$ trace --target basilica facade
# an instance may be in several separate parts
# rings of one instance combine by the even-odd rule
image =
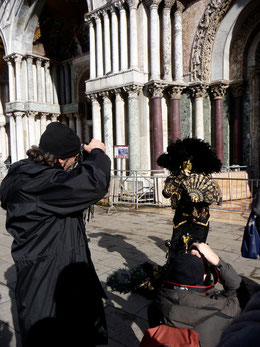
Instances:
[[[259,177],[260,161],[260,140],[259,136],[260,120],[260,6],[259,0],[1,0],[0,7],[0,161],[10,159],[12,163],[26,157],[26,150],[32,145],[39,144],[39,138],[49,122],[58,120],[74,129],[84,143],[93,137],[101,139],[105,144],[115,170],[121,169],[122,161],[114,158],[114,146],[128,146],[128,159],[123,161],[124,168],[131,170],[158,170],[156,158],[167,149],[168,140],[189,137],[198,137],[210,143],[225,167],[236,165],[251,168],[255,177]]]

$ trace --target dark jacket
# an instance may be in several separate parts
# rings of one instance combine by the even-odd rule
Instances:
[[[2,207],[7,210],[6,229],[13,237],[12,254],[17,270],[16,297],[20,327],[22,334],[26,334],[32,325],[42,318],[55,316],[54,292],[58,277],[62,270],[71,263],[86,263],[92,275],[89,285],[95,287],[94,291],[100,300],[104,293],[92,263],[83,219],[83,210],[100,200],[107,192],[110,179],[110,159],[101,149],[94,149],[78,167],[68,172],[56,167],[46,166],[36,163],[29,159],[25,159],[15,163],[11,166],[1,185],[0,192]]]
[[[150,328],[160,324],[164,324],[179,328],[188,328],[192,329],[198,333],[200,341],[202,347],[212,347],[216,345],[223,331],[240,312],[239,302],[236,296],[236,290],[240,287],[241,278],[230,265],[221,260],[219,265],[219,271],[220,279],[223,281],[224,293],[213,289],[204,294],[196,288],[192,289],[185,287],[172,286],[172,288],[162,288],[157,297],[153,302],[148,309],[148,316]]]

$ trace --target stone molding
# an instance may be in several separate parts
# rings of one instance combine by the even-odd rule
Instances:
[[[224,16],[230,7],[233,0],[210,0],[210,1],[199,23],[194,42],[192,49],[191,60],[191,65],[192,81],[205,81],[210,82],[211,62],[211,58],[214,40],[215,38],[216,32]]]

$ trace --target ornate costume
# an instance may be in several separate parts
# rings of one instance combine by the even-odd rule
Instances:
[[[211,172],[219,172],[221,168],[221,163],[207,143],[199,139],[188,138],[170,143],[167,149],[167,153],[162,154],[157,161],[160,166],[168,169],[171,173],[166,179],[163,191],[163,197],[171,199],[171,207],[176,210],[173,220],[173,233],[170,247],[173,254],[183,251],[183,241],[187,242],[189,238],[204,242],[206,241],[209,228],[209,206],[213,203],[221,204],[221,193],[218,184],[212,179]],[[184,241],[183,237],[187,238]]]

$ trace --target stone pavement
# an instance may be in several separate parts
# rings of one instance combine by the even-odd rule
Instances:
[[[90,247],[93,261],[100,279],[108,295],[108,299],[105,304],[105,308],[108,326],[109,338],[108,347],[117,347],[121,346],[132,347],[138,347],[144,331],[148,328],[146,311],[149,300],[137,294],[121,294],[117,292],[113,292],[106,285],[106,280],[109,274],[120,268],[130,268],[143,262],[148,261],[163,265],[165,261],[165,250],[164,241],[170,238],[173,212],[168,208],[143,208],[138,210],[123,208],[118,209],[107,214],[107,208],[96,205],[94,218],[87,224],[88,235],[90,239]],[[238,272],[251,278],[260,283],[260,260],[245,259],[240,256],[240,249],[244,226],[248,218],[248,214],[215,211],[211,211],[211,221],[208,242],[213,249],[225,260],[233,265]],[[16,278],[14,265],[10,253],[12,239],[5,230],[5,212],[0,208],[0,347],[21,347],[16,311],[14,289]]]

